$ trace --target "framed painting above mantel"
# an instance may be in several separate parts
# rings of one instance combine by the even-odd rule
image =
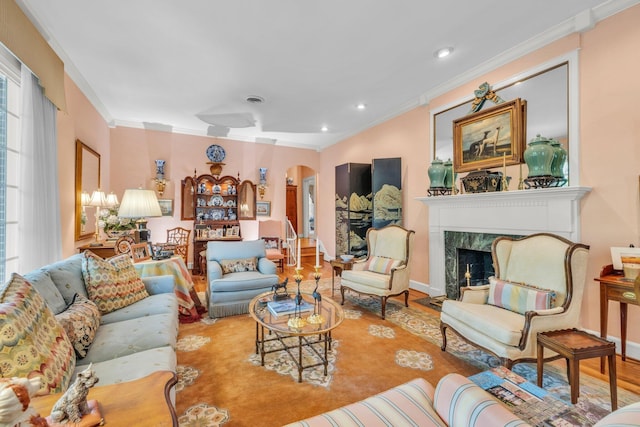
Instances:
[[[453,142],[454,172],[465,172],[517,164],[522,163],[525,146],[526,116],[526,101],[517,98],[511,101],[502,103],[455,120],[453,124],[454,131]]]

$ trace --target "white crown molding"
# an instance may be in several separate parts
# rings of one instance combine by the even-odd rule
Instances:
[[[424,93],[420,99],[427,103],[431,100],[485,74],[539,49],[553,42],[578,31],[585,31],[591,29],[596,23],[639,3],[640,0],[613,0],[573,17],[545,31],[526,41],[507,50],[485,62]],[[583,22],[588,11],[593,19],[589,26]]]

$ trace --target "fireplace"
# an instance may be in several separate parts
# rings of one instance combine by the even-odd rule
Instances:
[[[429,284],[416,287],[432,296],[446,295],[452,299],[458,292],[458,256],[456,248],[490,251],[491,243],[497,236],[523,236],[536,233],[546,232],[555,234],[576,242],[580,242],[580,201],[591,189],[587,187],[561,187],[500,192],[467,194],[448,196],[422,197],[416,199],[429,207]],[[473,242],[467,245],[448,247],[445,243],[445,235]],[[452,258],[454,263],[452,268],[450,263]]]
[[[474,286],[487,284],[490,276],[494,275],[493,261],[491,255],[491,246],[493,241],[504,234],[446,231],[444,235],[445,267],[445,291],[447,298],[457,299],[460,287],[468,285],[465,276],[468,267],[470,276],[469,285]],[[515,238],[522,237],[521,235],[508,235]]]

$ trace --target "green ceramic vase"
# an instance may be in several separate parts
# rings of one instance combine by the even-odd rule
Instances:
[[[554,156],[555,150],[549,143],[549,139],[538,135],[528,144],[528,148],[524,151],[524,158],[528,168],[528,178],[535,177],[550,176],[552,175],[551,168]]]
[[[445,183],[446,169],[443,163],[439,158],[435,158],[428,169],[428,174],[430,182],[430,188],[441,188],[445,187]]]
[[[456,174],[454,173],[453,166],[451,159],[448,159],[443,165],[445,169],[444,187],[448,189],[451,189],[454,182],[455,182],[455,178]]]
[[[550,144],[554,149],[554,155],[551,168],[551,173],[553,177],[560,178],[564,178],[564,168],[567,158],[567,153],[566,151],[560,142],[554,139],[550,139]]]

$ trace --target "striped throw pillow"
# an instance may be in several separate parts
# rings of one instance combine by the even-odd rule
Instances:
[[[367,269],[373,272],[385,274],[390,274],[391,270],[396,267],[400,265],[400,260],[396,260],[391,258],[374,256],[369,259]]]
[[[41,377],[41,387],[36,395],[41,395],[60,392],[66,390],[72,378],[76,363],[76,359],[73,347],[61,326],[43,299],[31,284],[15,272],[9,281],[0,287],[0,358],[0,377],[6,378],[17,377],[30,378]]]
[[[527,311],[548,309],[552,307],[556,295],[554,291],[537,288],[532,286],[519,283],[512,283],[501,280],[494,277],[489,278],[490,285],[487,304],[498,306],[517,313],[523,314]]]
[[[121,308],[126,307],[149,296],[143,283],[134,267],[131,259],[127,253],[104,260],[88,250],[83,253],[82,271],[89,298],[95,303],[102,314],[106,314]]]

